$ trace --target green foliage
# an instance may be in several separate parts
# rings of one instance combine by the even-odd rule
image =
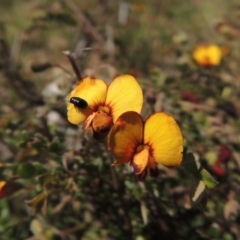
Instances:
[[[211,174],[210,176],[210,173],[204,169],[203,168],[200,172],[202,180],[207,188],[211,189],[211,188],[215,187],[218,183],[212,176]]]
[[[33,165],[30,163],[23,163],[18,165],[17,174],[20,176],[18,177],[25,178],[31,178],[35,176],[36,172],[34,165]]]

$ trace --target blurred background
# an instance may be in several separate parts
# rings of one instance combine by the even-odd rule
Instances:
[[[223,1],[215,0],[171,0],[167,1],[151,0],[114,1],[106,0],[1,0],[0,5],[0,219],[0,240],[68,240],[123,239],[146,240],[162,239],[171,240],[189,239],[196,240],[207,239],[240,240],[240,235],[240,194],[240,123],[239,119],[240,107],[240,40],[240,2],[236,0]],[[66,118],[66,97],[76,84],[78,80],[70,62],[63,51],[70,51],[83,76],[93,76],[101,78],[108,83],[117,75],[126,73],[135,76],[143,89],[145,101],[142,112],[144,117],[156,111],[167,111],[178,121],[188,146],[188,151],[194,152],[204,168],[208,170],[219,183],[215,188],[207,190],[203,198],[193,206],[191,199],[192,176],[183,169],[169,169],[159,166],[161,170],[159,177],[155,179],[147,177],[144,182],[138,181],[128,166],[110,167],[113,160],[107,151],[106,141],[96,142],[88,131],[83,133],[81,126],[71,125]],[[199,55],[203,62],[194,57],[194,53],[200,45],[207,48]],[[220,55],[207,50],[208,45],[214,45],[219,49]],[[212,63],[212,58],[218,58],[218,62]]]

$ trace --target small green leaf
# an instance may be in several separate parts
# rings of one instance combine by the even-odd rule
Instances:
[[[184,154],[183,160],[181,166],[183,166],[186,171],[193,174],[199,171],[199,170],[201,166],[201,164],[197,155],[195,155],[191,152],[190,152],[185,155]]]
[[[35,168],[32,164],[28,163],[23,163],[19,165],[17,172],[18,175],[23,178],[32,178],[35,174],[36,170],[35,172]]]
[[[22,141],[26,141],[29,140],[29,135],[27,131],[25,130],[23,130],[20,132],[21,136],[20,134]]]
[[[47,169],[40,163],[37,162],[32,165],[34,166],[36,175],[38,175],[43,174],[47,172]]]
[[[53,174],[49,173],[45,173],[45,174],[40,175],[36,177],[36,178],[41,185],[46,185],[55,181],[55,176]]]
[[[29,143],[29,140],[25,140],[27,141],[23,141],[19,143],[19,147],[24,148],[26,148],[28,143]]]
[[[38,132],[34,134],[34,138],[41,140],[41,141],[46,142],[46,137],[41,134],[41,133]]]
[[[209,232],[212,238],[219,239],[220,239],[221,235],[221,227],[216,223],[214,223],[210,226],[209,231]]]
[[[209,165],[215,164],[214,163],[216,160],[218,156],[218,153],[217,153],[213,151],[210,151],[206,153],[205,156],[206,159]]]
[[[35,215],[39,212],[40,212],[43,206],[44,206],[44,202],[46,201],[48,195],[46,191],[43,191],[34,198],[30,200],[26,200],[25,203],[28,208],[28,210],[30,214],[31,215]]]
[[[222,237],[223,240],[234,240],[235,238],[229,233],[224,233]]]
[[[43,142],[36,139],[36,141],[35,139],[32,143],[32,146],[37,149],[39,149],[43,147],[44,147],[45,144]]]
[[[49,146],[49,150],[52,152],[56,153],[62,151],[63,150],[63,146],[60,142],[56,141],[53,141]]]
[[[10,163],[8,163],[4,164],[4,165],[0,167],[0,180],[2,180],[7,181],[7,180],[12,178],[13,175],[15,175],[17,170],[18,166],[15,165]]]
[[[201,175],[202,180],[206,186],[206,187],[210,189],[216,186],[218,183],[209,172],[204,169],[202,169],[200,173]]]

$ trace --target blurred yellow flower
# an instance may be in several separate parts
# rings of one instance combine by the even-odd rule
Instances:
[[[135,112],[126,112],[117,119],[109,134],[108,141],[108,150],[112,153],[116,160],[112,165],[117,165],[129,163],[133,168],[134,172],[141,181],[146,177],[147,173],[154,177],[158,176],[159,172],[157,166],[157,162],[167,167],[175,167],[180,165],[182,161],[183,147],[183,138],[179,127],[173,117],[164,112],[160,112],[150,115],[145,122],[139,114]]]
[[[200,65],[205,67],[218,66],[220,63],[223,56],[223,54],[222,49],[218,46],[214,44],[210,44],[212,45],[201,45],[197,46],[193,52],[192,56],[196,63]]]
[[[78,124],[84,121],[83,130],[92,127],[95,139],[101,139],[107,136],[113,124],[120,115],[125,112],[130,111],[140,112],[143,104],[143,95],[142,90],[134,77],[130,75],[121,75],[114,79],[109,86],[103,81],[103,80],[91,77],[84,78],[71,92],[68,97],[68,120],[73,124]]]

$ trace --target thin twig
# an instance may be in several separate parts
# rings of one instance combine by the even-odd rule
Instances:
[[[82,80],[83,77],[82,76],[80,69],[77,65],[74,58],[71,53],[70,51],[63,51],[64,55],[66,55],[71,64],[71,65],[78,80]]]

